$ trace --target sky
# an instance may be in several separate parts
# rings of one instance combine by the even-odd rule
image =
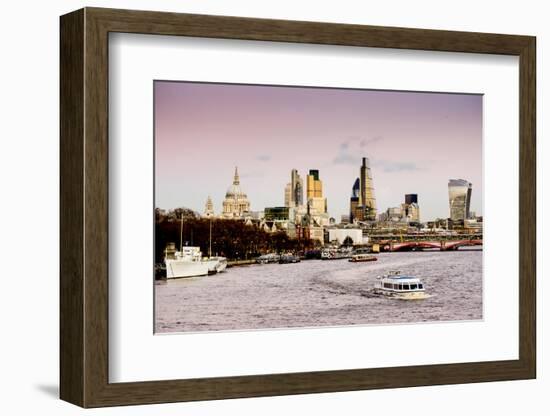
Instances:
[[[418,193],[421,221],[449,217],[447,182],[452,178],[466,179],[473,184],[471,210],[482,216],[482,95],[302,87],[159,81],[154,81],[155,143],[155,203],[157,207],[167,209],[186,207],[202,213],[207,197],[211,196],[216,214],[220,213],[226,190],[232,184],[235,165],[239,168],[241,186],[248,196],[253,211],[284,204],[284,189],[290,178],[291,170],[296,168],[304,179],[310,169],[318,169],[328,204],[328,213],[339,221],[341,215],[349,213],[349,199],[353,183],[358,176],[362,157],[369,157],[379,213],[404,202],[404,194]]]

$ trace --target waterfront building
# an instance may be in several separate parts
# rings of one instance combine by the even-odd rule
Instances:
[[[363,238],[363,231],[359,228],[328,228],[328,239],[331,243],[335,242],[340,245],[345,241],[348,236],[353,241],[353,245],[360,245],[364,243]]]
[[[472,184],[464,179],[450,179],[448,183],[450,217],[450,219],[454,222],[464,221],[470,217],[470,204],[472,188]]]
[[[464,229],[468,231],[469,232],[473,232],[482,233],[483,227],[483,222],[480,222],[475,219],[467,219],[465,220],[464,221]]]
[[[310,239],[316,241],[321,245],[324,244],[324,230],[323,225],[319,221],[320,217],[312,215],[311,205],[308,200],[306,208],[306,213],[302,215],[295,223],[296,227],[296,234],[298,238],[303,239]]]
[[[222,217],[229,219],[243,219],[250,210],[250,203],[246,194],[242,189],[240,185],[240,180],[237,167],[236,166],[234,176],[233,183],[227,190],[223,204],[223,208]]]
[[[205,204],[205,209],[203,215],[203,217],[209,218],[214,217],[215,213],[214,212],[213,204],[212,200],[210,196],[209,195]]]
[[[290,207],[294,207],[303,205],[303,181],[296,169],[292,169],[291,174],[291,181],[286,185],[285,190],[285,206]]]

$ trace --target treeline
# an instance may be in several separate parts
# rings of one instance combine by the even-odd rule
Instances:
[[[163,262],[165,246],[170,242],[175,243],[178,250],[180,243],[181,219],[183,216],[183,228],[182,237],[183,245],[199,246],[204,256],[208,256],[210,243],[210,228],[212,237],[211,242],[212,255],[224,256],[231,260],[250,259],[266,253],[301,252],[314,248],[314,242],[310,239],[291,239],[284,231],[272,232],[267,232],[255,225],[246,225],[242,220],[211,219],[202,218],[193,211],[183,208],[170,211],[156,209],[155,230],[155,252],[156,262]]]

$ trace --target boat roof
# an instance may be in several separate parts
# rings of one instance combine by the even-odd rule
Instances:
[[[385,280],[392,280],[399,281],[404,282],[402,281],[417,282],[421,282],[419,278],[411,276],[404,276],[400,275],[398,276],[383,276],[382,279]]]

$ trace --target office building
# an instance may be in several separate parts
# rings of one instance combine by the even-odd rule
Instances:
[[[420,222],[420,212],[418,202],[418,194],[405,194],[405,202],[401,206],[402,216],[402,220],[407,222],[418,223]]]
[[[303,205],[303,181],[296,169],[292,169],[291,174],[291,181],[286,185],[285,190],[285,206],[290,207],[295,207]]]
[[[359,205],[363,213],[363,219],[371,221],[376,219],[376,203],[372,175],[368,158],[364,157],[362,159],[362,164],[360,170],[360,194]]]
[[[406,194],[405,197],[405,204],[409,204],[408,205],[415,203],[417,204],[418,202],[418,195],[416,194]]]
[[[290,211],[289,207],[266,207],[264,210],[264,219],[267,221],[284,221],[289,220],[290,216]]]
[[[453,222],[463,221],[470,218],[470,206],[472,187],[471,183],[463,179],[450,179],[448,183],[450,218]]]
[[[327,200],[323,196],[323,186],[322,182],[319,178],[319,170],[310,170],[307,176],[307,188],[306,192],[307,198],[307,202],[310,206],[313,215],[319,215],[327,213]]]
[[[352,193],[350,199],[350,222],[357,221],[375,221],[377,216],[376,202],[374,190],[373,181],[369,160],[365,157],[363,157],[360,169],[360,176],[356,179],[352,188]]]

